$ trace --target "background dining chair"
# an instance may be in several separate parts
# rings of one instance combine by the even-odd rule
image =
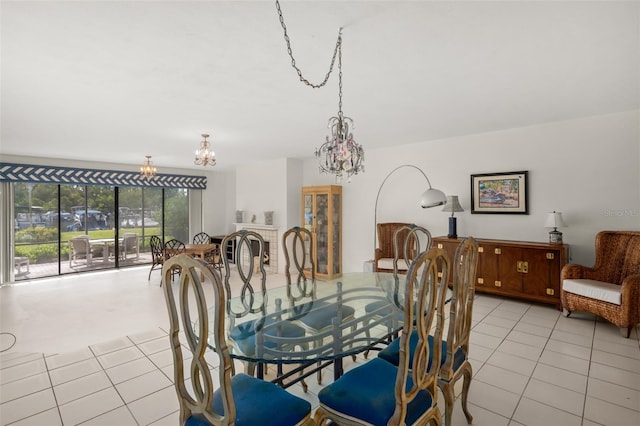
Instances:
[[[222,265],[222,260],[220,254],[220,250],[218,246],[214,251],[208,253],[205,260],[209,263],[213,265],[216,269],[220,269]],[[205,232],[201,232],[193,236],[193,244],[212,244],[212,240],[209,234]]]
[[[226,341],[224,323],[226,318],[224,289],[219,277],[204,261],[183,254],[164,261],[163,278],[169,281],[176,271],[180,273],[177,302],[171,285],[164,286],[164,294],[170,321],[169,335],[174,367],[174,384],[180,407],[180,425],[224,425],[247,426],[261,425],[274,426],[313,425],[310,403],[291,394],[277,385],[240,373],[236,374]],[[208,344],[216,348],[208,353],[217,359],[217,367],[212,370],[218,373],[215,381],[211,375],[212,369],[205,358]],[[208,304],[203,286],[211,286],[212,290],[205,293],[214,295]],[[185,359],[182,352],[186,350],[192,354]],[[197,318],[192,318],[191,309],[197,312]],[[190,365],[185,374],[186,364]]]
[[[225,273],[223,277],[227,307],[227,336],[229,343],[237,353],[253,356],[257,353],[256,342],[256,323],[260,327],[270,325],[247,317],[265,316],[267,309],[266,272],[264,266],[264,255],[265,245],[262,236],[253,231],[239,230],[226,236],[221,243],[222,250],[229,246],[233,246],[231,241],[235,241],[235,250],[236,268],[231,268],[230,259],[223,255]],[[301,337],[305,335],[305,331],[301,326],[289,321],[283,321],[276,331],[283,337]],[[245,369],[246,373],[253,376],[255,372],[255,362],[245,362]],[[239,296],[233,299],[234,288]]]
[[[152,235],[149,240],[152,257],[152,264],[149,273],[148,280],[150,280],[151,272],[155,269],[162,268],[165,258],[164,252],[164,248],[161,240],[158,236]]]
[[[451,299],[449,303],[449,322],[446,340],[442,341],[442,356],[438,384],[443,393],[445,401],[445,426],[451,426],[452,420],[453,406],[455,402],[455,394],[454,389],[456,381],[460,378],[464,378],[461,400],[463,411],[470,425],[473,419],[468,410],[467,403],[468,392],[472,378],[472,367],[469,361],[469,340],[471,328],[472,313],[475,290],[476,270],[478,254],[478,245],[473,237],[469,237],[459,244],[452,262],[453,280]],[[378,354],[378,357],[395,365],[399,365],[400,355],[400,342],[395,340]],[[418,337],[414,332],[410,338],[410,361],[414,359]],[[437,340],[433,337],[429,336],[430,345]],[[441,281],[442,290],[446,289],[445,281]]]
[[[437,383],[441,356],[441,341],[444,325],[443,309],[446,291],[439,286],[439,275],[448,278],[449,261],[446,253],[438,248],[419,255],[409,267],[404,292],[405,299],[403,327],[399,340],[401,357],[397,366],[377,358],[350,370],[333,383],[323,388],[318,394],[320,404],[315,415],[316,424],[323,425],[330,421],[338,424],[389,425],[409,425],[433,423],[440,424],[441,414],[437,405],[438,389]],[[409,356],[410,336],[415,332],[418,337],[418,351],[411,361]],[[436,319],[432,337],[434,344],[430,345],[427,340]]]
[[[430,250],[432,245],[432,237],[429,231],[424,227],[413,224],[408,224],[395,228],[393,235],[393,251],[392,270],[395,277],[404,272],[420,253]],[[367,316],[362,325],[366,328],[369,322],[377,318],[389,316],[391,311],[387,301],[378,301],[365,304],[365,312]],[[366,351],[364,355],[366,359],[370,351]],[[367,338],[369,335],[366,330]]]
[[[186,252],[186,248],[184,243],[176,239],[171,239],[166,241],[164,247],[164,251],[165,261],[173,257]],[[174,277],[179,274],[179,271],[175,270],[171,278],[173,282]],[[165,277],[163,275],[163,281],[160,282],[161,287]]]
[[[193,244],[209,244],[211,243],[211,239],[209,235],[205,232],[201,232],[193,236]]]
[[[421,252],[430,250],[432,245],[432,237],[429,231],[425,228],[414,224],[410,224],[396,229],[393,236],[394,253],[393,262],[393,273],[397,274],[402,272],[402,270],[407,270],[409,266],[413,261]]]
[[[318,334],[332,326],[332,320],[340,315],[342,320],[347,321],[354,318],[355,310],[352,306],[321,301],[316,301],[315,285],[316,279],[312,248],[312,234],[307,228],[294,227],[283,233],[283,249],[285,260],[285,274],[287,282],[287,295],[290,301],[294,303],[303,300],[307,300],[303,303],[298,303],[294,309],[299,314],[297,320],[310,334]],[[295,289],[291,278],[292,265],[296,275]]]
[[[343,321],[348,321],[354,319],[355,311],[353,307],[339,303],[320,301],[316,300],[316,284],[312,234],[308,229],[296,226],[285,231],[282,238],[282,245],[285,261],[285,274],[287,286],[287,297],[291,311],[297,323],[301,324],[309,335],[317,335],[333,327],[333,319],[338,318]],[[319,369],[317,377],[320,384],[322,376]],[[292,277],[292,269],[295,277],[295,283]],[[316,344],[322,345],[322,338]]]
[[[600,316],[620,328],[622,336],[629,338],[631,332],[640,321],[640,231],[601,231],[596,235],[595,244],[595,264],[591,267],[575,264],[566,264],[561,271],[561,299],[564,315],[568,317],[572,311],[585,311]]]

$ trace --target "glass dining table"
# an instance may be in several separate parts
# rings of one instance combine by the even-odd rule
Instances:
[[[240,352],[237,345],[228,345],[232,358],[256,364],[257,376],[264,379],[264,367],[269,364],[276,364],[278,372],[275,382],[285,387],[313,374],[320,369],[333,365],[334,380],[343,374],[343,358],[352,356],[374,349],[380,348],[401,331],[404,315],[404,291],[405,275],[395,275],[391,273],[361,272],[344,274],[340,277],[330,280],[316,281],[314,297],[300,297],[295,282],[288,290],[286,286],[266,290],[264,309],[257,313],[246,315],[239,319],[233,318],[229,313],[247,308],[248,298],[236,297],[228,300],[225,321],[228,326],[253,323],[254,333],[246,338],[254,339],[254,351]],[[282,331],[287,322],[299,323],[302,316],[315,314],[329,305],[333,307],[331,326],[296,337],[283,336]],[[352,307],[355,312],[353,316],[344,319],[343,306]],[[295,364],[298,366],[282,374],[284,364]],[[209,318],[214,318],[213,312],[209,312]],[[253,297],[263,297],[259,294]]]

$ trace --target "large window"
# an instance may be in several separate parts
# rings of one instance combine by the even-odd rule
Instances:
[[[106,269],[148,263],[152,260],[148,242],[151,235],[158,235],[161,239],[176,238],[187,241],[189,233],[189,213],[188,190],[174,188],[97,186],[14,183],[14,202],[15,232],[14,237],[15,281],[91,270]]]

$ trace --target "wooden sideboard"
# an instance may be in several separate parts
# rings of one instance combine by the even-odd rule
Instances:
[[[560,273],[563,266],[567,263],[569,246],[565,244],[554,244],[531,242],[485,239],[477,239],[479,250],[476,278],[476,291],[552,304],[561,310],[560,291]],[[444,249],[452,260],[458,245],[464,240],[460,238],[450,238],[444,236],[433,238],[432,247]],[[453,279],[452,270],[448,275]]]

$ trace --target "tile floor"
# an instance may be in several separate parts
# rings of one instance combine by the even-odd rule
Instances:
[[[16,335],[1,334],[0,345],[0,425],[174,425],[178,423],[178,405],[173,384],[172,360],[168,344],[165,307],[157,272],[147,281],[148,268],[131,268],[124,270],[73,277],[65,277],[0,288],[0,332]],[[552,307],[478,294],[475,301],[471,356],[474,372],[469,398],[475,425],[640,425],[640,352],[638,327],[629,339],[622,338],[615,327],[584,314],[565,318]],[[305,394],[299,385],[288,390],[317,404],[317,393],[321,386],[309,379],[309,391]],[[459,401],[453,416],[453,425],[466,425]],[[269,281],[276,285],[281,282],[282,276],[271,275]],[[324,372],[324,385],[330,381],[332,373]],[[355,364],[367,362],[360,357]]]

